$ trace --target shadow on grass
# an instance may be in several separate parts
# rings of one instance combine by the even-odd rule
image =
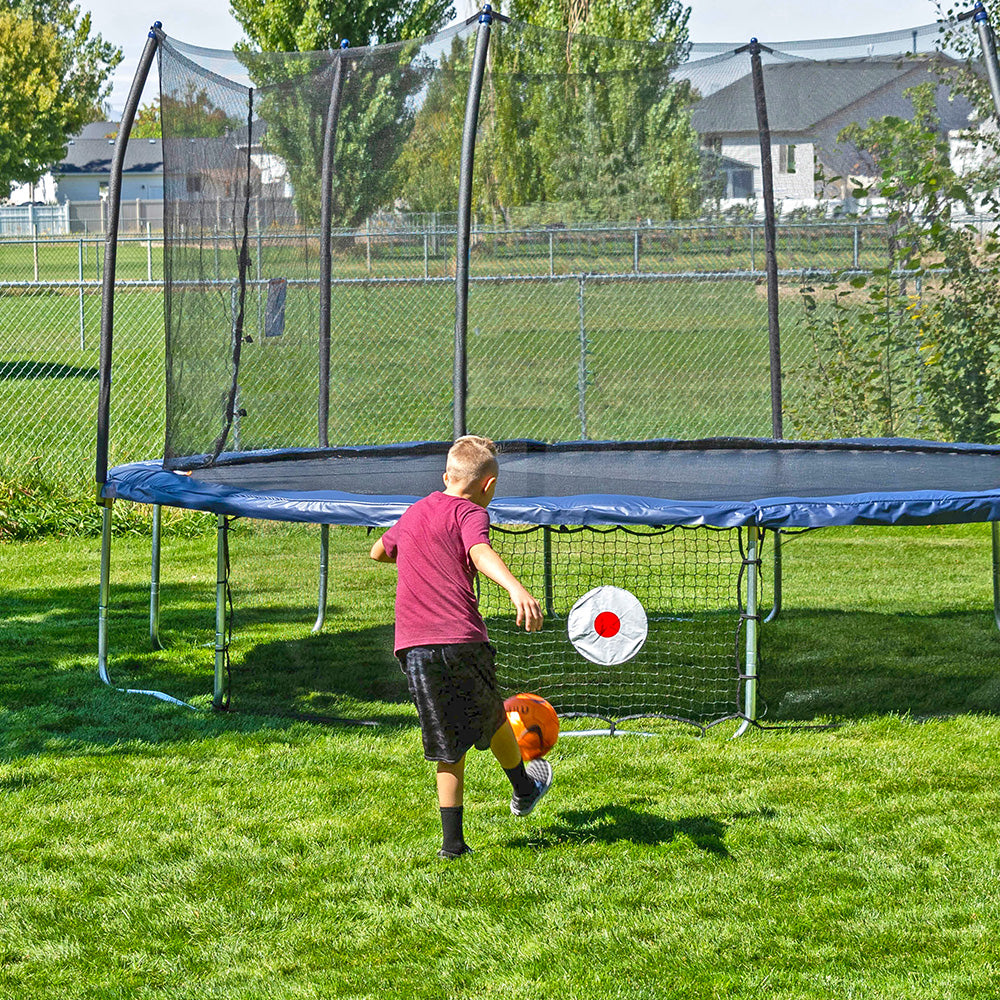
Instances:
[[[215,733],[282,729],[298,723],[341,726],[352,720],[367,720],[388,728],[417,725],[404,678],[392,654],[392,626],[335,632],[340,608],[329,606],[326,633],[310,633],[316,607],[286,605],[239,609],[231,663],[231,712],[210,711],[214,665],[214,608],[206,608],[201,584],[172,584],[162,591],[161,635],[165,649],[153,650],[148,634],[148,587],[114,586],[109,621],[109,674],[113,687],[159,691],[204,710],[195,712],[157,699],[118,692],[102,683],[98,675],[96,586],[14,591],[4,595],[0,610],[0,717],[0,755],[33,753],[61,743],[113,748],[127,742],[166,743],[202,739]],[[274,641],[253,641],[262,632],[287,636]]]
[[[724,859],[731,856],[724,842],[727,826],[718,819],[708,816],[694,816],[672,820],[622,804],[609,804],[594,809],[562,811],[554,822],[546,825],[539,835],[517,838],[510,841],[508,846],[515,847],[549,848],[568,843],[580,844],[589,843],[611,844],[621,841],[650,846],[667,844],[683,836],[700,850]]]
[[[91,367],[81,367],[54,362],[24,361],[0,363],[0,380],[56,378],[81,378],[87,380],[96,380],[99,375],[98,369]]]
[[[97,673],[97,586],[35,587],[27,579],[24,586],[4,594],[0,607],[0,754],[30,752],[73,740],[107,749],[131,741],[162,743],[199,739],[214,733],[283,729],[295,724],[341,725],[346,718],[392,727],[417,725],[403,676],[392,656],[391,625],[336,631],[343,609],[330,606],[325,633],[310,634],[316,607],[304,604],[238,608],[232,656],[232,713],[193,712],[150,699],[118,694],[101,683]],[[1000,714],[1000,638],[989,612],[945,611],[933,616],[817,611],[788,611],[762,630],[761,696],[770,708],[763,721],[800,721],[832,716],[844,720],[882,715],[930,716],[972,712]],[[115,585],[112,592],[109,668],[115,686],[159,690],[207,709],[212,693],[214,609],[206,605],[204,584],[178,582],[164,588],[162,621],[166,650],[152,650],[148,636],[148,585]],[[680,826],[627,810],[564,821],[564,836],[615,836],[615,829],[643,839],[696,834],[711,843],[710,829]]]

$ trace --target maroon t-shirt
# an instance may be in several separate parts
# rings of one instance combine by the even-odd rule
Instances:
[[[395,652],[412,647],[488,640],[485,624],[479,612],[473,585],[476,571],[468,552],[475,544],[489,543],[489,516],[484,508],[466,499],[436,492],[413,504],[381,538],[386,553],[397,561],[398,577],[395,611]]]

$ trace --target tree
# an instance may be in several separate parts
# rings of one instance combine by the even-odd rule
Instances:
[[[610,0],[601,4],[580,0],[513,0],[511,14],[531,21],[520,30],[500,32],[491,67],[495,87],[489,93],[494,118],[493,159],[497,166],[495,202],[502,206],[563,203],[562,216],[608,220],[656,213],[662,217],[683,217],[696,213],[700,203],[698,142],[690,121],[691,94],[687,82],[671,79],[671,73],[687,55],[687,9],[677,0]]]
[[[993,442],[1000,431],[1000,360],[997,355],[1000,318],[996,290],[1000,277],[1000,249],[995,232],[980,240],[972,227],[957,224],[954,207],[971,208],[970,182],[975,176],[959,178],[952,168],[935,105],[935,82],[906,90],[915,110],[910,118],[890,116],[846,128],[839,138],[854,143],[876,177],[872,190],[885,201],[890,232],[888,263],[868,276],[853,275],[848,291],[835,281],[824,290],[833,293],[831,304],[820,302],[812,287],[803,289],[804,325],[813,342],[816,358],[814,369],[802,372],[806,405],[791,417],[799,433],[849,435],[873,432],[866,422],[874,416],[876,432],[889,436],[928,430],[952,441]],[[837,415],[821,401],[834,383],[849,402]]]
[[[454,12],[449,0],[374,0],[361,6],[333,0],[233,0],[232,9],[252,44],[237,48],[261,91],[260,114],[268,122],[267,145],[287,164],[300,217],[313,224],[318,221],[324,132],[333,74],[330,52],[345,38],[355,47],[416,39],[437,30]],[[375,210],[392,189],[399,153],[409,134],[415,114],[411,98],[426,82],[426,67],[410,63],[416,52],[409,46],[381,58],[350,57],[342,77],[343,107],[353,111],[340,117],[351,121],[351,129],[339,126],[334,175],[334,217],[340,225],[354,225]],[[272,51],[317,53],[316,57],[281,62],[258,55]]]
[[[131,138],[160,138],[162,134],[161,120],[165,119],[169,122],[168,131],[171,137],[194,137],[199,138],[220,137],[246,124],[242,121],[230,116],[222,109],[213,104],[206,88],[197,88],[193,81],[188,81],[185,91],[180,96],[164,95],[162,116],[159,99],[139,107],[131,132]]]
[[[449,0],[371,0],[363,4],[353,4],[343,0],[232,0],[230,9],[252,43],[262,51],[323,51],[337,48],[342,39],[348,39],[353,48],[416,38],[433,33],[453,16],[455,10]]]
[[[16,3],[0,0],[0,190],[6,190],[11,182],[30,183],[36,181],[50,165],[65,156],[68,138],[102,115],[102,104],[110,92],[109,74],[122,58],[120,50],[103,41],[100,35],[90,38],[91,23],[89,14],[80,15],[79,8],[71,6],[67,0],[39,0]]]

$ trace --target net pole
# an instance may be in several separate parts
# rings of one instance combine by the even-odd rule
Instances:
[[[467,99],[461,152],[456,243],[456,306],[453,375],[453,437],[457,439],[467,434],[467,336],[472,194],[474,155],[480,100],[493,18],[491,5],[485,4],[479,16],[479,25]]]
[[[758,641],[759,609],[758,596],[758,583],[759,549],[761,529],[754,525],[749,525],[747,536],[747,547],[743,562],[746,584],[746,600],[743,615],[745,627],[745,660],[743,673],[744,691],[744,720],[734,734],[734,738],[743,735],[757,719]]]
[[[761,159],[764,212],[765,258],[767,287],[769,352],[772,423],[772,438],[779,439],[783,437],[782,414],[782,392],[780,358],[780,336],[778,306],[778,272],[776,244],[775,204],[774,197],[770,131],[768,120],[761,59],[762,46],[755,37],[749,44]]]
[[[992,566],[994,618],[998,629],[1000,629],[1000,526],[995,519],[990,522],[991,530]]]
[[[318,424],[318,442],[321,447],[329,447],[330,359],[332,272],[333,162],[343,83],[344,53],[350,43],[345,39],[335,57],[329,104],[324,133],[321,202],[319,316],[320,330]]]
[[[765,259],[767,289],[769,353],[772,437],[777,440],[783,438],[782,393],[776,229],[771,142],[761,58],[761,44],[753,37],[749,46],[762,166],[762,184],[764,207]],[[774,604],[767,620],[772,621],[779,615],[781,607],[781,547],[780,532],[775,532],[774,547]]]
[[[973,21],[977,31],[984,57],[988,80],[994,105],[1000,119],[1000,69],[997,56],[995,37],[985,6],[981,1],[976,4],[973,13]]]
[[[162,22],[156,21],[149,31],[123,112],[113,151],[108,190],[109,217],[105,241],[105,252],[102,293],[96,456],[96,481],[98,485],[98,503],[102,503],[101,488],[107,481],[111,383],[113,344],[113,327],[117,248],[123,168],[128,142],[143,90],[158,48]]]
[[[318,408],[318,442],[321,447],[329,447],[330,369],[332,293],[333,162],[343,86],[344,57],[350,41],[343,39],[335,56],[329,103],[324,133],[321,190],[319,318],[320,326]],[[329,526],[325,524],[321,525],[317,616],[312,629],[315,634],[324,626],[328,598]]]
[[[217,517],[217,569],[216,592],[216,620],[214,654],[213,698],[212,707],[216,710],[225,710],[228,702],[228,686],[226,673],[228,650],[227,619],[226,614],[227,592],[229,579],[228,542],[228,518],[220,513]]]

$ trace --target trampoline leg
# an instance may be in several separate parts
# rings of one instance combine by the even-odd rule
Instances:
[[[324,625],[327,606],[328,583],[329,547],[329,525],[322,524],[321,530],[318,607],[317,617],[312,629],[313,634],[319,632]]]
[[[747,547],[744,564],[746,568],[746,600],[744,616],[746,632],[744,683],[744,719],[733,738],[743,735],[756,719],[757,698],[758,638],[758,582],[757,565],[759,557],[759,541],[760,529],[754,525],[749,525]]]
[[[112,501],[106,501],[103,505],[99,598],[98,621],[98,669],[100,678],[106,685],[111,686],[107,665],[108,645],[108,611],[109,607],[112,511]]]
[[[552,529],[548,526],[543,526],[543,567],[544,589],[545,615],[551,618],[554,613],[552,560],[551,535]]]
[[[151,552],[150,617],[149,621],[150,637],[153,648],[158,650],[163,648],[159,636],[160,582],[161,524],[162,505],[156,504],[153,509]]]
[[[226,595],[228,579],[227,551],[227,518],[219,514],[217,522],[217,565],[216,610],[215,658],[213,692],[213,709],[224,709],[227,700],[226,679],[226,660],[228,652],[226,638]]]
[[[775,620],[781,612],[782,602],[782,567],[781,544],[781,529],[774,529],[773,534],[773,602],[771,612],[763,619],[764,623],[769,623]]]
[[[993,596],[995,622],[1000,630],[1000,523],[991,520],[992,558]]]

